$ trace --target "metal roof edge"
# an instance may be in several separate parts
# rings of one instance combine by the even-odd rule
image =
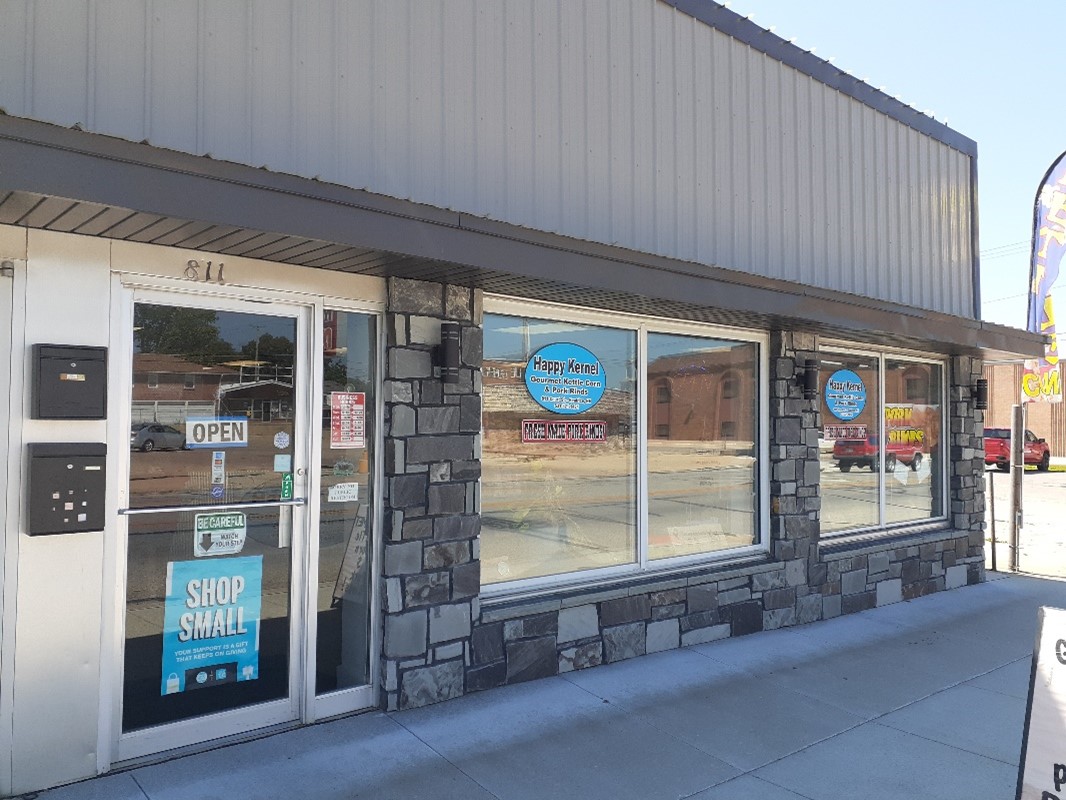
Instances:
[[[942,123],[842,70],[831,63],[763,28],[756,23],[711,0],[659,0],[683,13],[860,102],[892,118],[973,158],[977,156],[977,146],[975,141]]]
[[[753,325],[778,325],[839,335],[853,335],[871,342],[883,337],[912,347],[929,342],[947,353],[1038,355],[1043,352],[1043,336],[966,318],[761,276],[719,266],[684,261],[532,229],[305,178],[205,158],[19,118],[0,115],[0,190],[15,190],[123,208],[180,219],[199,220],[437,261],[440,275],[449,276],[449,264],[462,272],[467,282],[512,275],[515,285],[539,282],[580,296],[580,292],[639,296],[645,308],[662,308],[664,316],[687,310],[712,309],[743,316]]]

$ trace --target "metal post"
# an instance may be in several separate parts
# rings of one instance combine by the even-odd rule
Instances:
[[[994,472],[987,472],[987,479],[988,486],[987,495],[989,499],[991,522],[991,568],[993,572],[997,572],[997,554],[996,550],[997,546],[994,489]]]
[[[1010,550],[1010,571],[1017,572],[1019,568],[1019,536],[1023,518],[1022,490],[1024,471],[1024,439],[1025,409],[1024,405],[1013,405],[1012,410],[1011,439],[1011,470],[1012,482],[1011,505]]]

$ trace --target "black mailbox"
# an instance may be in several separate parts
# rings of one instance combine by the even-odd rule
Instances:
[[[106,445],[101,443],[49,444],[28,444],[29,462],[29,515],[27,532],[32,535],[71,533],[103,530],[104,526],[104,504],[106,485]]]
[[[34,344],[33,351],[32,419],[106,419],[107,383],[107,348],[70,345]]]

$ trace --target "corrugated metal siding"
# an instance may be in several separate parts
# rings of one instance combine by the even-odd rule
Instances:
[[[663,4],[647,0],[535,0],[518,4],[496,0],[80,0],[0,0],[0,107],[13,114],[309,177],[581,238],[966,316],[972,316],[970,158]]]

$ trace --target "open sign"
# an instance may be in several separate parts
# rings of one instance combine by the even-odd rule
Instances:
[[[241,417],[222,417],[218,418],[190,418],[186,420],[186,446],[192,448],[209,448],[246,447],[248,443],[248,419]]]

